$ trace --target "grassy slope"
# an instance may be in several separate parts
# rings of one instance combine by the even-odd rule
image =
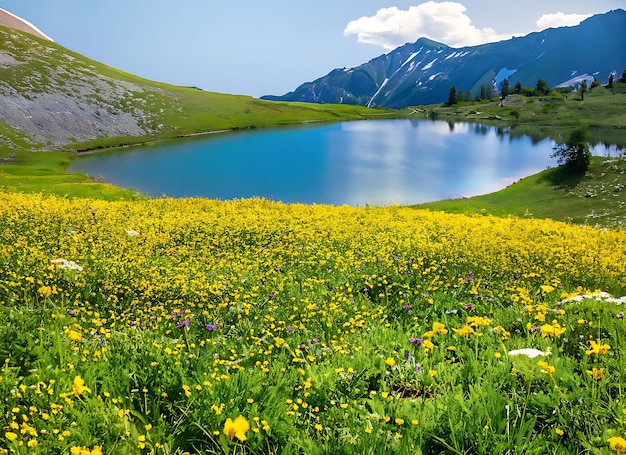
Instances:
[[[592,225],[617,226],[626,222],[626,192],[624,188],[626,169],[626,162],[623,158],[617,159],[609,159],[594,157],[588,171],[584,177],[574,178],[565,174],[562,168],[549,169],[521,180],[500,191],[470,198],[447,200],[421,204],[416,207],[445,211],[450,213],[530,216]]]
[[[626,219],[626,194],[622,188],[626,181],[626,163],[623,158],[604,159],[595,157],[585,177],[573,178],[564,174],[562,168],[550,169],[524,179],[498,192],[480,196],[422,204],[418,207],[455,213],[533,216],[593,225],[620,226]],[[617,82],[612,90],[602,87],[589,91],[582,102],[578,93],[571,93],[567,95],[554,94],[544,97],[529,98],[520,95],[507,97],[502,108],[497,101],[478,103],[467,103],[450,107],[438,106],[420,107],[420,111],[435,112],[438,118],[459,121],[477,121],[510,128],[511,134],[527,134],[538,139],[548,137],[558,141],[567,136],[572,129],[581,124],[588,124],[593,143],[618,144],[621,148],[626,146],[626,84]]]

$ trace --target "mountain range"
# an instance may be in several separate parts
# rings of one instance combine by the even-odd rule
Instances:
[[[302,84],[293,91],[281,96],[263,96],[265,100],[352,104],[399,109],[409,106],[446,102],[452,86],[459,90],[470,91],[473,98],[486,83],[498,91],[506,78],[512,88],[518,81],[525,87],[534,87],[539,79],[544,79],[550,87],[579,84],[583,79],[591,83],[595,77],[604,84],[612,72],[619,78],[626,65],[626,11],[618,9],[606,13],[593,16],[572,27],[552,28],[503,41],[475,46],[456,48],[425,38],[406,44],[357,67],[336,69],[316,80]]]

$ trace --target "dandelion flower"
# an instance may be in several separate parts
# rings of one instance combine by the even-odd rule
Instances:
[[[81,376],[75,376],[72,387],[72,393],[77,396],[79,396],[84,393],[87,392],[92,392],[89,388],[85,386],[85,383]]]
[[[608,439],[609,448],[614,451],[618,453],[626,453],[626,440],[621,437],[615,436]]]
[[[8,441],[13,441],[17,439],[18,437],[18,435],[16,433],[12,432],[6,432],[5,435],[6,439],[10,440]]]
[[[247,439],[246,434],[250,428],[250,424],[246,418],[240,415],[233,421],[230,417],[226,420],[223,431],[226,436],[231,440],[235,438],[242,442]]]

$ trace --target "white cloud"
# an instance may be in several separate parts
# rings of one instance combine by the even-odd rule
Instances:
[[[566,26],[574,26],[579,24],[580,22],[589,17],[593,14],[565,14],[561,12],[550,14],[544,14],[538,19],[536,23],[540,31],[549,28],[561,27]]]
[[[413,42],[421,37],[426,37],[453,47],[462,47],[498,41],[511,38],[511,34],[499,35],[491,28],[480,29],[471,24],[471,19],[465,14],[466,8],[463,4],[456,2],[441,2],[429,1],[416,6],[411,6],[406,10],[401,10],[396,7],[392,7],[379,9],[375,15],[370,17],[363,17],[349,22],[344,31],[344,35],[356,34],[358,43],[373,44],[391,50],[408,42]]]

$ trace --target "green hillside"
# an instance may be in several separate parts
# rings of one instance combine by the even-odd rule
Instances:
[[[227,129],[255,128],[305,122],[376,118],[392,113],[353,106],[314,105],[299,103],[272,103],[245,96],[227,95],[150,81],[96,62],[53,43],[0,26],[0,99],[4,98],[6,105],[29,113],[12,119],[10,108],[0,114],[0,153],[9,150],[82,150],[123,145]],[[59,116],[59,124],[67,128],[80,128],[76,137],[53,139],[59,126],[50,115],[51,111]],[[132,134],[116,134],[125,121]],[[40,123],[38,129],[32,123]]]

